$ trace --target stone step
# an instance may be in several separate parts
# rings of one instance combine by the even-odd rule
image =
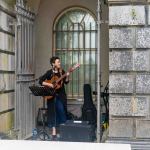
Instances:
[[[150,139],[136,139],[132,140],[120,138],[115,138],[111,139],[111,138],[107,140],[106,143],[111,143],[126,144],[131,144],[131,146],[132,150],[150,150]]]

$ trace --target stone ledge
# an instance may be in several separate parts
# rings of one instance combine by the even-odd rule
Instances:
[[[131,139],[127,138],[122,138],[114,137],[116,138],[109,137],[107,141],[106,142],[106,143],[110,143],[123,144],[131,144],[131,146],[132,150],[150,150],[150,139],[148,139],[142,138],[144,139],[140,138],[141,139],[137,138],[139,139],[135,138],[129,138]]]
[[[145,4],[150,3],[150,0],[146,1],[148,0],[132,0],[134,1],[128,0],[108,0],[108,3],[111,4],[138,4],[136,3],[141,4]]]

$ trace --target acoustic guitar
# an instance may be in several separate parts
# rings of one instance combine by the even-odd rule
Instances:
[[[50,83],[53,84],[53,88],[54,92],[62,87],[63,80],[67,75],[67,74],[72,72],[79,67],[80,67],[80,64],[77,64],[72,67],[73,68],[68,69],[68,71],[60,77],[54,75],[51,79],[52,80],[45,80],[44,82]],[[45,99],[48,100],[53,98],[53,96],[45,96]]]

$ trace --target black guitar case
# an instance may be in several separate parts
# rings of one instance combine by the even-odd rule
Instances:
[[[96,127],[97,121],[97,111],[95,105],[93,103],[92,96],[92,92],[90,84],[84,84],[84,90],[83,88],[84,92],[84,103],[82,109],[82,120],[85,121],[90,121],[88,122]]]

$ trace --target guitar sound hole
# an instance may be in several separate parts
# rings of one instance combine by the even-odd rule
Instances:
[[[56,81],[53,81],[52,84],[55,85],[56,83]]]

